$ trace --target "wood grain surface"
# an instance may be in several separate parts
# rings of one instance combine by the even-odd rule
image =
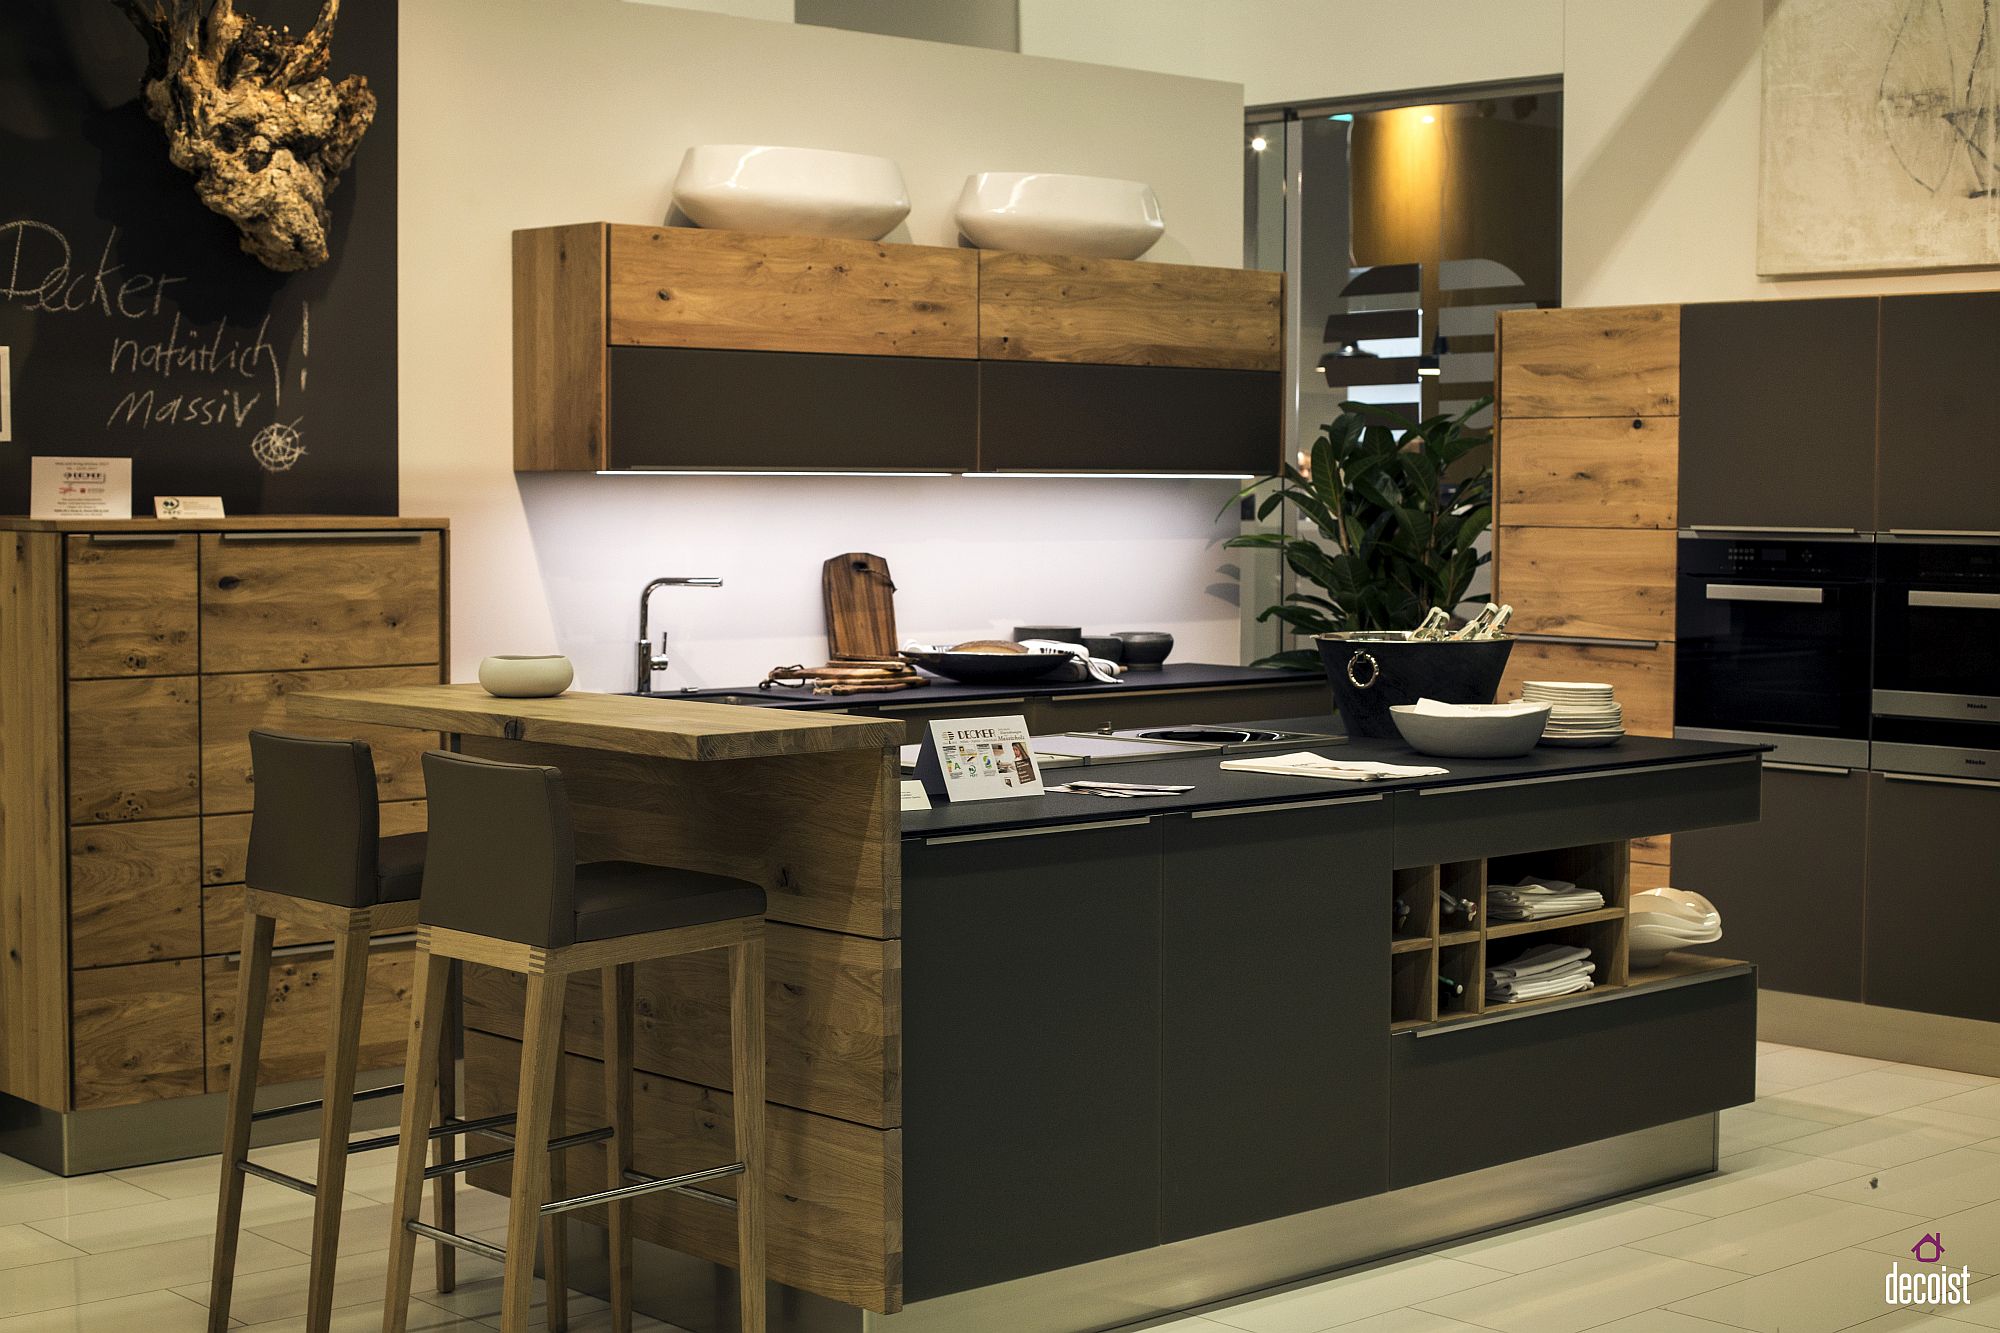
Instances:
[[[82,970],[73,974],[71,1028],[74,1056],[74,1106],[87,1109],[196,1095],[204,1091],[201,1030],[202,996],[201,963],[195,959]]]
[[[899,647],[894,610],[894,584],[885,560],[881,556],[862,552],[852,552],[828,558],[822,565],[822,587],[830,659],[870,661],[897,660]]]
[[[0,531],[79,533],[197,533],[233,531],[374,530],[448,529],[449,519],[438,517],[361,515],[355,516],[280,514],[262,514],[203,519],[33,519],[20,516],[0,516]]]
[[[517,231],[513,235],[513,377],[514,463],[516,471],[593,471],[607,466],[607,229],[602,222]]]
[[[1623,711],[1623,726],[1629,734],[1663,737],[1671,737],[1673,713],[1673,645],[1668,642],[1653,650],[1519,641],[1515,642],[1498,697],[1504,701],[1518,698],[1523,680],[1557,680],[1603,682],[1612,686]]]
[[[251,819],[248,814],[209,816],[201,820],[203,845],[201,910],[203,953],[211,955],[232,952],[240,947],[244,904],[243,876]],[[386,837],[425,830],[427,802],[389,801],[380,806],[380,835]],[[277,948],[328,942],[330,934],[290,921],[280,921],[275,933]]]
[[[979,355],[990,359],[1276,371],[1282,368],[1282,275],[1270,272],[982,250],[979,254]]]
[[[98,823],[192,815],[200,810],[200,681],[194,676],[74,681],[69,687],[69,810],[72,823]]]
[[[1677,415],[1679,410],[1680,308],[1675,304],[1501,312],[1505,357],[1497,392],[1503,417],[1619,417]]]
[[[71,679],[189,674],[199,669],[199,611],[198,538],[190,533],[160,543],[128,544],[81,535],[67,537],[66,601],[67,671]]]
[[[319,535],[315,540],[228,540],[220,533],[201,537],[201,659],[204,672],[239,672],[438,663],[442,646],[440,533],[420,532],[384,539]]]
[[[552,699],[499,699],[469,684],[375,689],[330,689],[292,699],[289,717],[410,728],[488,738],[500,738],[665,759],[709,761],[876,750],[901,743],[902,727],[893,721],[698,702],[574,691]]]
[[[770,1278],[880,1313],[901,1308],[901,1130],[879,1130],[771,1104],[767,1124],[767,1230]],[[639,1172],[665,1176],[736,1160],[730,1094],[643,1073],[635,1081],[635,1165]],[[737,1242],[734,1211],[671,1194],[655,1194],[634,1201],[634,1233],[638,1238],[733,1267]],[[467,1115],[477,1117],[512,1109],[521,1044],[473,1031],[466,1041]],[[570,1124],[602,1124],[602,1074],[596,1063],[571,1054],[567,1087]],[[601,1180],[605,1168],[601,1144],[570,1153],[574,1178]],[[506,1190],[505,1166],[473,1172],[467,1178],[482,1189]],[[585,1209],[573,1215],[601,1227],[602,1209]],[[734,1195],[735,1177],[716,1182],[716,1192]],[[497,1142],[473,1138],[470,1151],[492,1150]]]
[[[1498,460],[1498,522],[1512,526],[1593,527],[1671,529],[1677,527],[1678,419],[1673,417],[1581,418],[1508,418],[1503,425]]]
[[[260,1085],[315,1078],[322,1068],[333,1022],[334,958],[331,948],[306,954],[275,957],[271,965],[259,1068]],[[409,943],[376,945],[369,953],[358,1068],[366,1071],[400,1067],[408,1035],[414,949]],[[226,1091],[233,1048],[240,962],[237,957],[204,959],[206,1089],[212,1093]]]
[[[61,607],[62,539],[51,534],[16,532],[0,541],[0,1091],[59,1111],[69,1107],[69,927],[65,888],[66,818]]]
[[[248,732],[262,726],[302,734],[346,737],[367,742],[372,749],[380,798],[389,801],[422,798],[421,753],[438,745],[436,734],[399,728],[325,724],[299,720],[291,702],[310,692],[420,685],[436,681],[436,666],[422,666],[357,670],[281,672],[209,676],[202,679],[201,753],[203,810],[207,815],[249,811],[253,803],[253,777]]]
[[[961,249],[817,237],[757,234],[689,228],[657,228],[616,225],[609,227],[609,343],[627,345],[958,358],[977,356],[979,261],[977,252]]]
[[[1513,632],[1668,642],[1675,636],[1676,532],[1665,530],[1506,527],[1497,534],[1497,598],[1514,606]]]
[[[201,952],[199,865],[199,820],[186,818],[76,827],[70,834],[71,894],[71,955],[73,967],[82,968],[192,957]]]

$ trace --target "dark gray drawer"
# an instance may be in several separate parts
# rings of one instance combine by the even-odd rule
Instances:
[[[1650,768],[1437,787],[1395,793],[1396,865],[1400,868],[1602,842],[1754,821],[1759,817],[1760,760],[1749,756],[1654,766]]]
[[[1756,970],[1746,964],[1675,984],[1602,992],[1568,1005],[1553,1005],[1397,1035],[1391,1039],[1391,1187],[1400,1188],[1659,1125],[1749,1102],[1755,1097]]]

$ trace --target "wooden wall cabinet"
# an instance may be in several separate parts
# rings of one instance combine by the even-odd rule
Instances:
[[[519,232],[514,237],[515,462],[517,471],[731,470],[1268,472],[1277,460],[1281,427],[1281,276],[1250,271],[815,238],[594,223]]]
[[[445,655],[445,523],[411,519],[249,518],[213,521],[61,523],[0,519],[0,1091],[57,1111],[87,1110],[198,1094],[216,1089],[235,998],[228,955],[240,948],[241,888],[252,788],[246,732],[259,724],[329,734],[343,729],[288,722],[282,704],[296,691],[440,680]],[[310,959],[285,963],[297,975],[271,1020],[282,1058],[265,1065],[269,1078],[317,1074],[326,1023],[310,1012]],[[422,828],[420,734],[384,729],[374,737],[388,833]],[[363,1066],[393,1066],[401,1056],[408,950],[376,960],[386,979],[369,997],[379,1020]]]

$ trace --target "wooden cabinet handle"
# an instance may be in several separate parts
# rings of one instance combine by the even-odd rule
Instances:
[[[125,534],[93,533],[87,538],[91,545],[170,545],[180,540],[183,534],[175,533],[135,533]]]
[[[223,542],[282,543],[320,541],[419,542],[425,534],[423,530],[357,530],[353,531],[233,531],[220,534]]]

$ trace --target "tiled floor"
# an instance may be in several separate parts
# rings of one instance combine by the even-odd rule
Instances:
[[[1760,1046],[1758,1103],[1724,1114],[1721,1172],[1703,1179],[1149,1325],[1149,1333],[1697,1333],[1736,1329],[1775,1333],[2000,1328],[2000,1080],[1771,1045]],[[203,1329],[217,1163],[211,1158],[64,1181],[0,1156],[0,1333],[167,1332]],[[251,1180],[233,1315],[253,1330],[301,1330],[310,1202],[302,1196]],[[378,1329],[391,1155],[357,1157],[350,1175],[335,1330]],[[1890,1310],[1881,1291],[1886,1267],[1926,1231],[1942,1232],[1949,1264],[1972,1269],[1974,1304],[1931,1312]],[[422,1333],[496,1328],[500,1288],[495,1264],[462,1254],[458,1291],[436,1293],[428,1247],[420,1247],[411,1330]],[[467,1191],[459,1225],[497,1242],[505,1218],[496,1197]],[[259,1160],[309,1176],[310,1144],[259,1151]],[[574,1296],[572,1326],[580,1331],[607,1326],[601,1303]]]

